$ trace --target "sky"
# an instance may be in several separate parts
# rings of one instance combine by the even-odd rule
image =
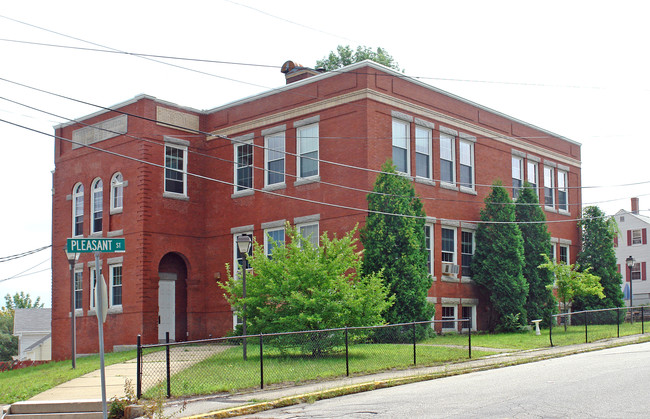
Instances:
[[[108,107],[142,94],[197,109],[209,109],[286,84],[279,68],[287,59],[311,67],[339,45],[381,47],[394,57],[406,75],[582,144],[583,205],[598,205],[607,215],[630,207],[630,197],[639,197],[642,214],[650,215],[650,175],[647,166],[650,144],[646,125],[650,94],[650,70],[648,6],[641,1],[552,1],[538,2],[508,1],[331,1],[321,2],[253,0],[115,1],[108,2],[25,0],[5,3],[0,11],[0,123],[2,198],[0,205],[0,297],[22,291],[51,307],[51,257],[65,257],[63,249],[47,249],[9,261],[7,258],[51,245],[52,172],[54,168],[54,125],[95,112],[99,109],[64,97]],[[132,53],[216,61],[208,62],[138,57]]]

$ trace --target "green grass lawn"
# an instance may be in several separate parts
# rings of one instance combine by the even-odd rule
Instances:
[[[76,378],[100,368],[99,354],[77,358],[76,369],[72,369],[70,360],[65,361],[53,362],[15,370],[0,372],[0,404],[9,404],[19,401],[26,400],[40,393],[67,381]],[[136,358],[136,350],[111,353],[105,354],[105,366]]]

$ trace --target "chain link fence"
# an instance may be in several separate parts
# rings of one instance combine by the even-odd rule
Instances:
[[[369,327],[360,327],[227,337],[197,341],[141,345],[138,335],[137,386],[136,391],[137,397],[149,397],[209,394],[245,389],[260,388],[270,385],[289,385],[311,381],[363,374],[392,369],[404,369],[418,365],[430,365],[470,358],[472,357],[470,319],[445,320],[445,328],[454,322],[457,330],[467,330],[467,346],[449,347],[431,344],[427,338],[433,336],[437,324],[443,321],[432,321]]]

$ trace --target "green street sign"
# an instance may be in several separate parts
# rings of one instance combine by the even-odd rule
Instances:
[[[125,252],[125,238],[67,238],[67,251],[71,253],[93,253],[95,252],[106,253]]]

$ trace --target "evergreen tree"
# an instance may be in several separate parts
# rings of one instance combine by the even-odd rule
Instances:
[[[550,234],[547,227],[545,214],[539,204],[539,199],[535,191],[526,181],[524,187],[520,192],[516,202],[515,214],[518,225],[522,235],[524,250],[524,264],[522,272],[528,284],[528,296],[525,304],[528,319],[542,319],[547,325],[551,315],[557,313],[557,306],[556,301],[549,286],[553,284],[553,274],[547,269],[539,269],[538,267],[545,262],[544,255],[549,255],[551,250]]]
[[[354,51],[348,44],[347,46],[339,45],[335,51],[331,51],[327,57],[317,61],[316,68],[323,68],[328,71],[335,70],[339,68],[369,59],[378,63],[384,65],[397,71],[401,71],[398,64],[391,55],[389,55],[385,49],[378,47],[375,51],[366,46],[358,46]]]
[[[385,282],[396,302],[385,314],[385,319],[389,324],[432,320],[434,313],[434,306],[425,300],[432,283],[427,267],[428,255],[426,250],[424,233],[425,215],[422,204],[408,178],[398,175],[392,161],[388,160],[382,167],[382,172],[377,177],[372,193],[367,196],[369,210],[388,214],[369,213],[365,225],[361,231],[361,239],[364,249],[363,271],[367,275],[382,271]]]
[[[521,231],[515,222],[515,211],[514,206],[507,191],[499,181],[493,185],[491,193],[485,198],[485,207],[481,210],[480,217],[482,223],[479,224],[476,235],[476,248],[471,267],[474,281],[488,291],[492,308],[490,315],[490,330],[505,331],[514,331],[526,324],[527,318],[525,306],[528,293],[528,285],[522,274],[522,268],[524,264],[524,249]]]
[[[602,210],[596,206],[588,206],[583,211],[583,218],[579,223],[582,233],[582,249],[577,258],[577,262],[581,270],[589,268],[591,273],[599,277],[605,298],[601,299],[594,296],[581,296],[574,299],[573,310],[609,308],[623,306],[622,277],[617,270],[617,261],[613,246],[614,236],[617,232],[617,227],[614,219],[606,217]]]

